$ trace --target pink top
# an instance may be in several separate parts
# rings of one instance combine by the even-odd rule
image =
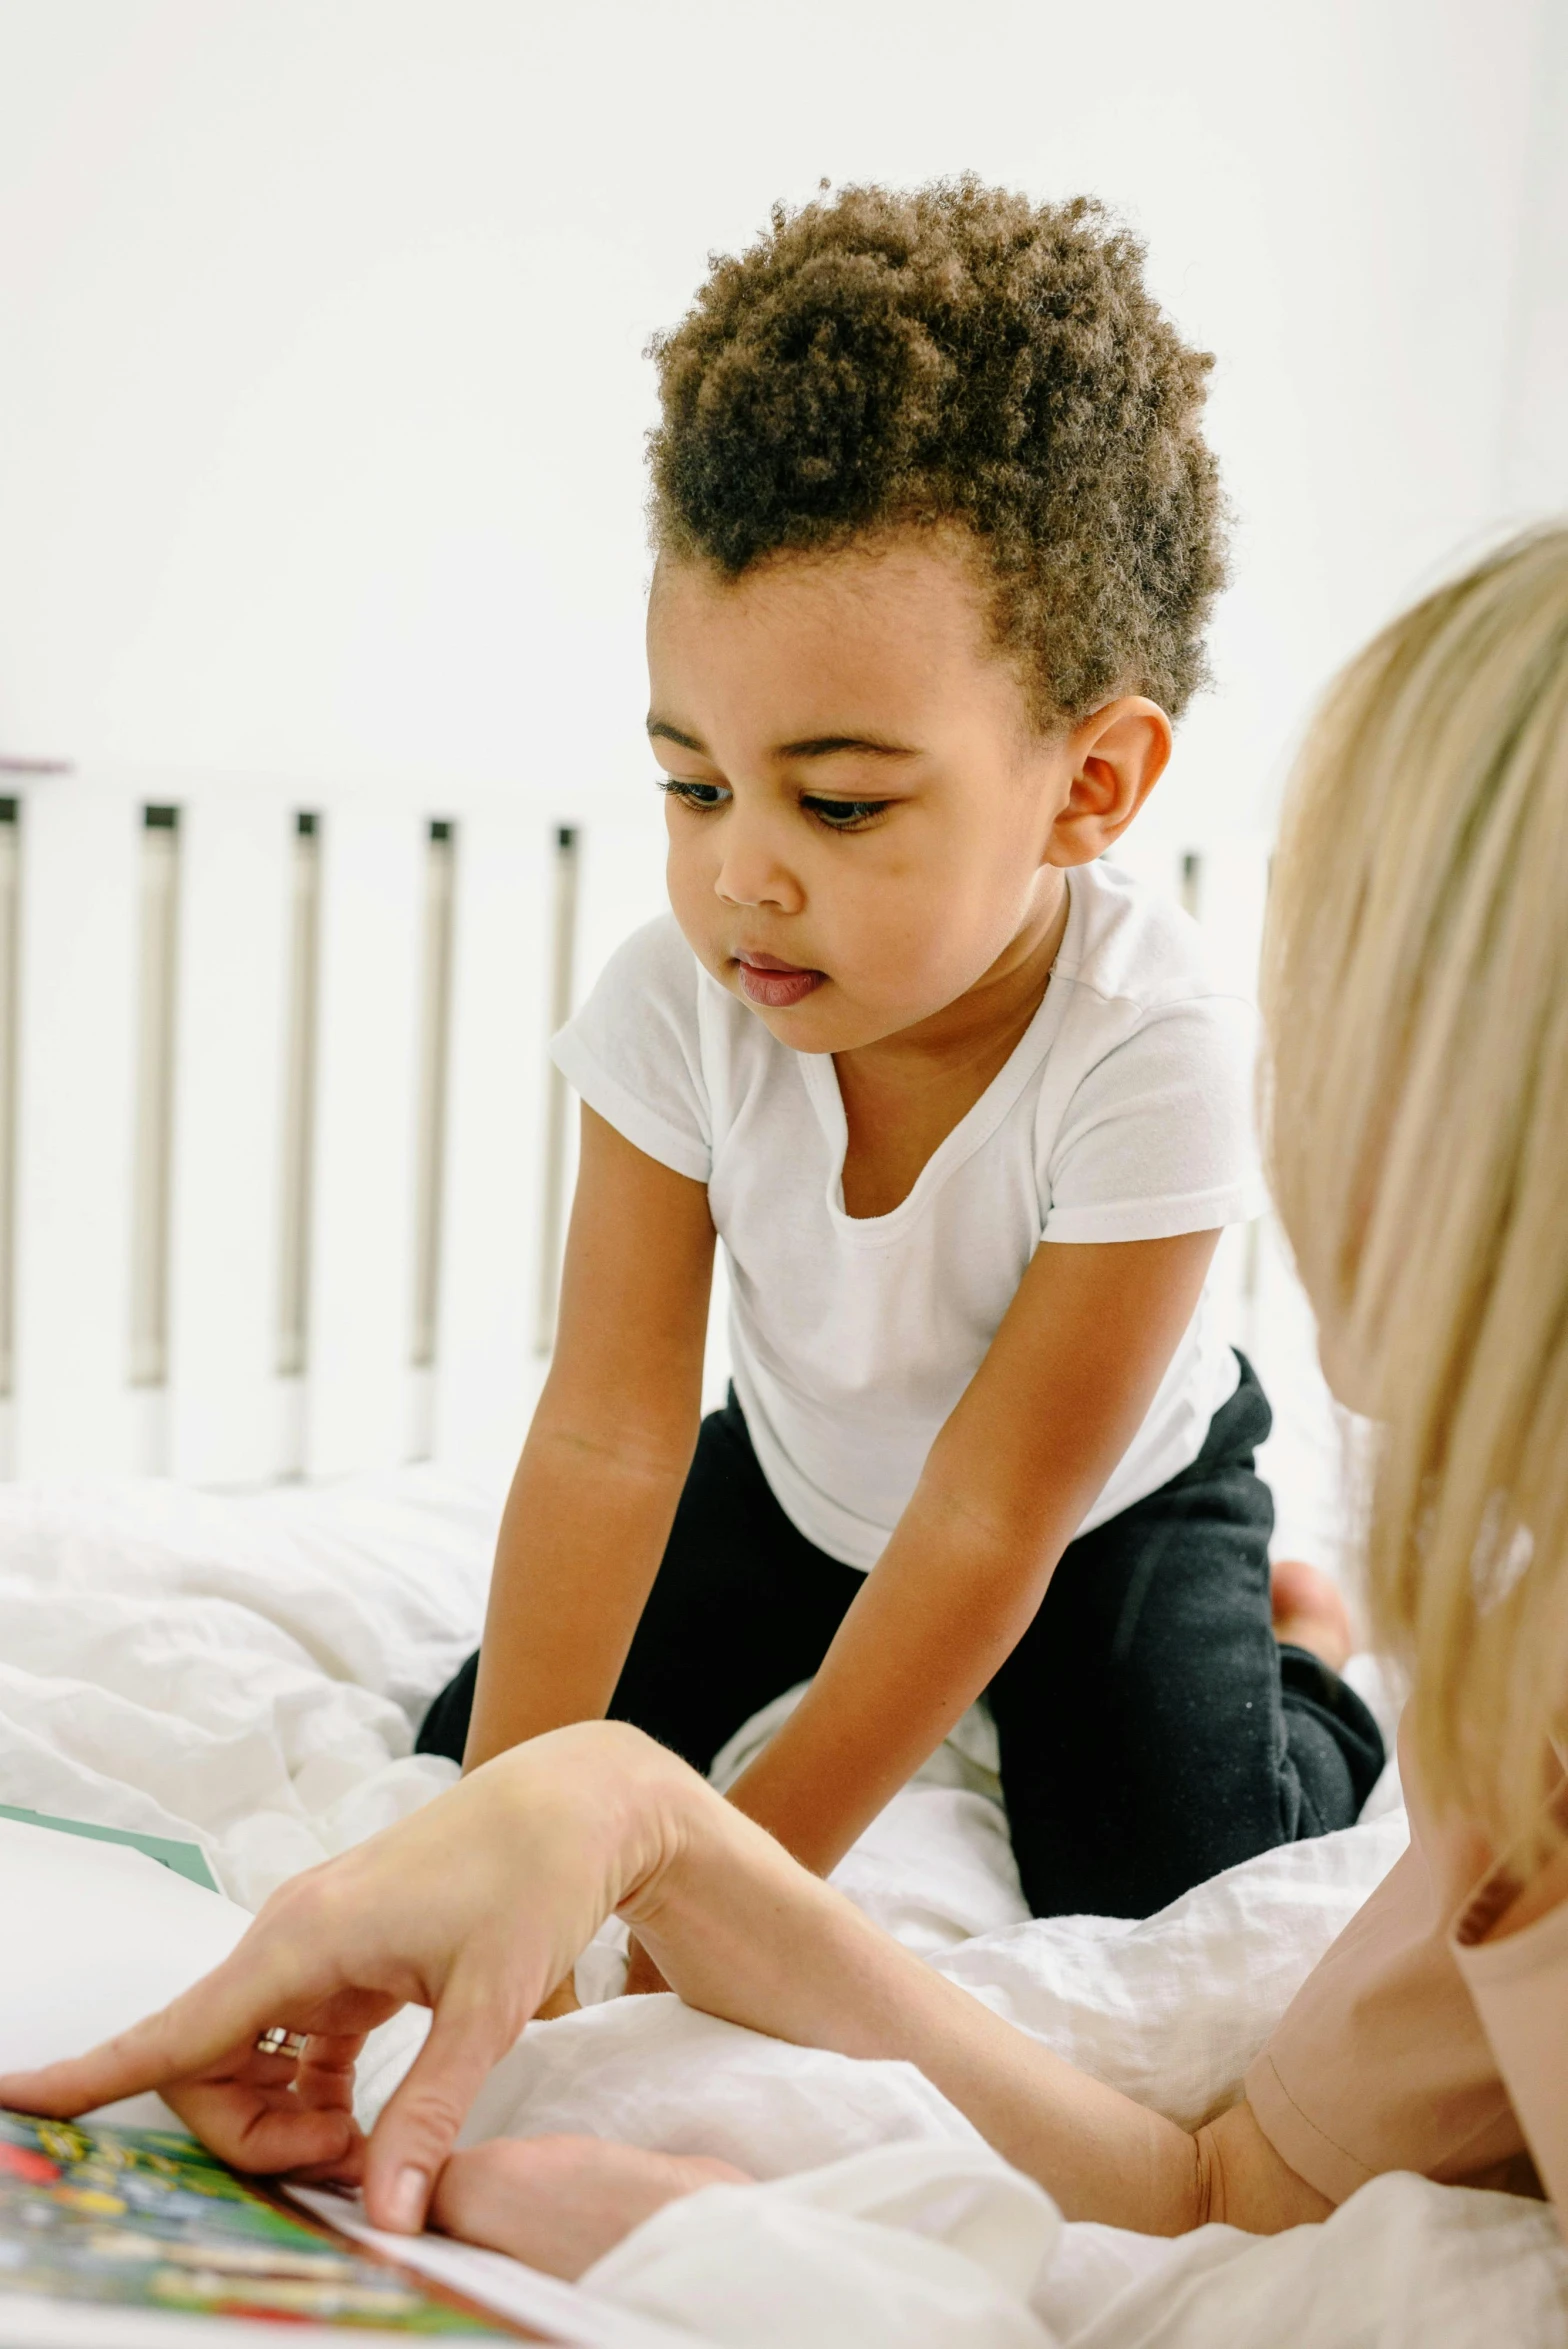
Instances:
[[[1568,2226],[1568,1900],[1504,1939],[1485,1939],[1522,1887],[1506,1860],[1497,1864],[1482,1837],[1460,1824],[1434,1830],[1402,1752],[1412,1828],[1412,1845],[1309,1976],[1245,2078],[1246,2095],[1264,2132],[1290,2167],[1336,2204],[1381,2171],[1410,2170],[1443,2181],[1547,2195]]]

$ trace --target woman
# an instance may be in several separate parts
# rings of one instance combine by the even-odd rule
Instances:
[[[1245,2101],[1193,2135],[1084,2076],[890,1941],[668,1753],[625,1726],[584,1723],[505,1754],[413,1818],[275,1895],[229,1961],[158,2016],[86,2058],[0,2083],[4,2101],[63,2115],[155,2085],[212,2146],[241,2166],[363,2179],[372,2218],[408,2230],[424,2219],[560,2268],[581,2267],[669,2197],[732,2171],[579,2140],[495,2144],[447,2158],[474,2092],[606,1915],[617,1910],[687,2003],[785,2039],[915,2062],[1008,2160],[1046,2186],[1067,2215],[1171,2234],[1216,2219],[1264,2232],[1320,2217],[1379,2169],[1540,2189],[1568,2208],[1568,2098],[1558,2057],[1568,2013],[1568,1814],[1551,1748],[1568,1712],[1568,1223],[1560,1209],[1568,1140],[1568,529],[1518,543],[1420,604],[1350,666],[1313,731],[1287,815],[1266,952],[1274,1184],[1339,1394],[1384,1427],[1370,1545],[1368,1598],[1378,1642],[1414,1673],[1404,1744],[1415,1844],[1303,1987],[1248,2079]],[[409,1999],[434,2008],[430,2039],[366,2143],[348,2108],[361,2037]],[[277,2053],[257,2046],[268,2026],[303,2036]]]

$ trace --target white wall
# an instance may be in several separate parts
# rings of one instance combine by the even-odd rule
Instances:
[[[1503,352],[1504,395],[1501,497],[1505,508],[1525,514],[1543,511],[1568,512],[1568,0],[1541,0],[1531,88],[1534,112],[1522,118],[1526,157],[1509,334]]]
[[[0,0],[0,755],[67,758],[87,774],[29,807],[25,971],[19,1246],[20,1460],[46,1464],[49,1394],[77,1459],[114,1466],[131,1440],[124,1376],[130,1017],[131,818],[138,798],[179,799],[190,817],[181,970],[195,1013],[175,1090],[178,1215],[168,1442],[135,1455],[210,1476],[259,1472],[258,1410],[224,1407],[203,1451],[189,1400],[213,1405],[212,1350],[270,1395],[278,1086],[257,1074],[279,1040],[283,890],[262,887],[288,806],[323,807],[332,843],[380,823],[407,866],[414,814],[459,814],[464,848],[438,1429],[515,1444],[534,1318],[545,915],[545,819],[587,814],[579,976],[659,894],[658,820],[641,733],[642,435],[653,411],[647,335],[681,313],[713,247],[734,247],[824,175],[911,181],[968,167],[1043,195],[1097,192],[1146,235],[1154,284],[1184,329],[1218,352],[1211,420],[1238,518],[1236,578],[1216,631],[1219,691],[1198,706],[1140,835],[1154,864],[1202,844],[1208,917],[1238,970],[1254,951],[1262,859],[1285,755],[1325,672],[1457,547],[1568,498],[1568,0],[1031,0],[555,0]],[[334,1413],[380,1411],[374,1444],[320,1436],[287,1454],[338,1461],[396,1450],[409,1253],[401,1228],[414,1014],[384,1019],[381,1093],[328,985],[325,1058],[339,1070],[317,1152],[316,1386]],[[1266,1249],[1247,1324],[1283,1413],[1274,1451],[1288,1544],[1331,1557],[1332,1436],[1301,1300]],[[411,912],[373,971],[364,940],[338,954],[372,1012],[406,991]],[[194,884],[221,848],[252,939]],[[334,1356],[328,1324],[368,1347],[376,1321],[380,1383]],[[192,1167],[236,1165],[197,1215]],[[358,1252],[324,1241],[332,1201]]]
[[[711,248],[745,240],[776,196],[803,197],[821,174],[910,180],[967,166],[1043,195],[1095,190],[1149,237],[1154,282],[1184,328],[1220,353],[1212,420],[1240,521],[1237,576],[1217,633],[1222,691],[1196,711],[1154,820],[1177,832],[1267,826],[1282,753],[1325,669],[1431,567],[1507,509],[1567,493],[1554,425],[1568,368],[1561,289],[1568,192],[1556,136],[1568,83],[1559,0],[1186,1],[794,0],[788,9],[727,0],[0,0],[0,752],[299,776],[526,778],[569,811],[594,791],[640,791],[641,433],[651,414],[646,334],[680,312]],[[1556,257],[1555,295],[1534,279]]]

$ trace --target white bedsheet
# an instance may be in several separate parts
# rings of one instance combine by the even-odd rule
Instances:
[[[1551,2215],[1532,2206],[1398,2178],[1376,2181],[1329,2224],[1262,2244],[1217,2228],[1172,2247],[1099,2227],[1062,2226],[983,2150],[969,2125],[912,2069],[789,2049],[661,2000],[603,2004],[530,2032],[488,2083],[469,2134],[584,2128],[652,2145],[722,2151],[774,2185],[745,2195],[718,2189],[654,2221],[590,2280],[600,2298],[706,2340],[1070,2341],[1078,2349],[1493,2341],[1533,2349],[1568,2342],[1568,2265]],[[283,1878],[427,1800],[453,1773],[411,1753],[412,1722],[476,1636],[492,1534],[492,1506],[425,1470],[380,1482],[230,1501],[149,1485],[84,1490],[0,1488],[0,1800],[200,1841],[231,1900],[249,1909]],[[846,1890],[942,1969],[1075,2060],[1189,2124],[1222,2105],[1294,1987],[1401,1848],[1404,1828],[1393,1785],[1358,1828],[1235,1869],[1148,1922],[1026,1921],[982,1746],[971,1741],[899,1798],[843,1869]],[[50,2054],[76,2012],[95,2033],[187,1979],[242,1921],[225,1910],[196,1931],[183,1887],[167,1940],[119,1970],[68,1902],[49,1958],[51,1998],[37,1996],[48,1929],[0,1938],[0,2054]],[[418,2038],[418,2017],[381,2034],[362,2084],[367,2112],[389,2093]],[[58,1840],[111,1919],[125,1893],[112,1854]],[[734,2332],[761,2276],[790,2278],[777,2333]],[[0,1836],[0,1905],[13,1925],[43,1897]],[[921,2159],[952,2186],[899,2194],[889,2223],[885,2163]],[[613,1932],[579,1968],[584,1994],[602,1997],[617,1980]],[[979,2176],[1003,2213],[987,2232],[961,2222]],[[912,2258],[908,2229],[927,2236],[930,2260]]]

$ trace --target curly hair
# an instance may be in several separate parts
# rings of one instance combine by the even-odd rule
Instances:
[[[1202,631],[1225,576],[1224,509],[1215,463],[1198,427],[1211,357],[1181,341],[1143,284],[1143,247],[1090,199],[1043,205],[965,177],[904,192],[854,185],[793,211],[775,206],[770,231],[739,257],[716,257],[688,315],[648,346],[659,373],[662,419],[650,436],[652,534],[659,550],[708,562],[730,579],[785,551],[830,552],[861,536],[908,527],[964,527],[980,552],[997,645],[1018,660],[1037,722],[1073,721],[1119,691],[1144,692],[1175,717],[1207,677]]]

